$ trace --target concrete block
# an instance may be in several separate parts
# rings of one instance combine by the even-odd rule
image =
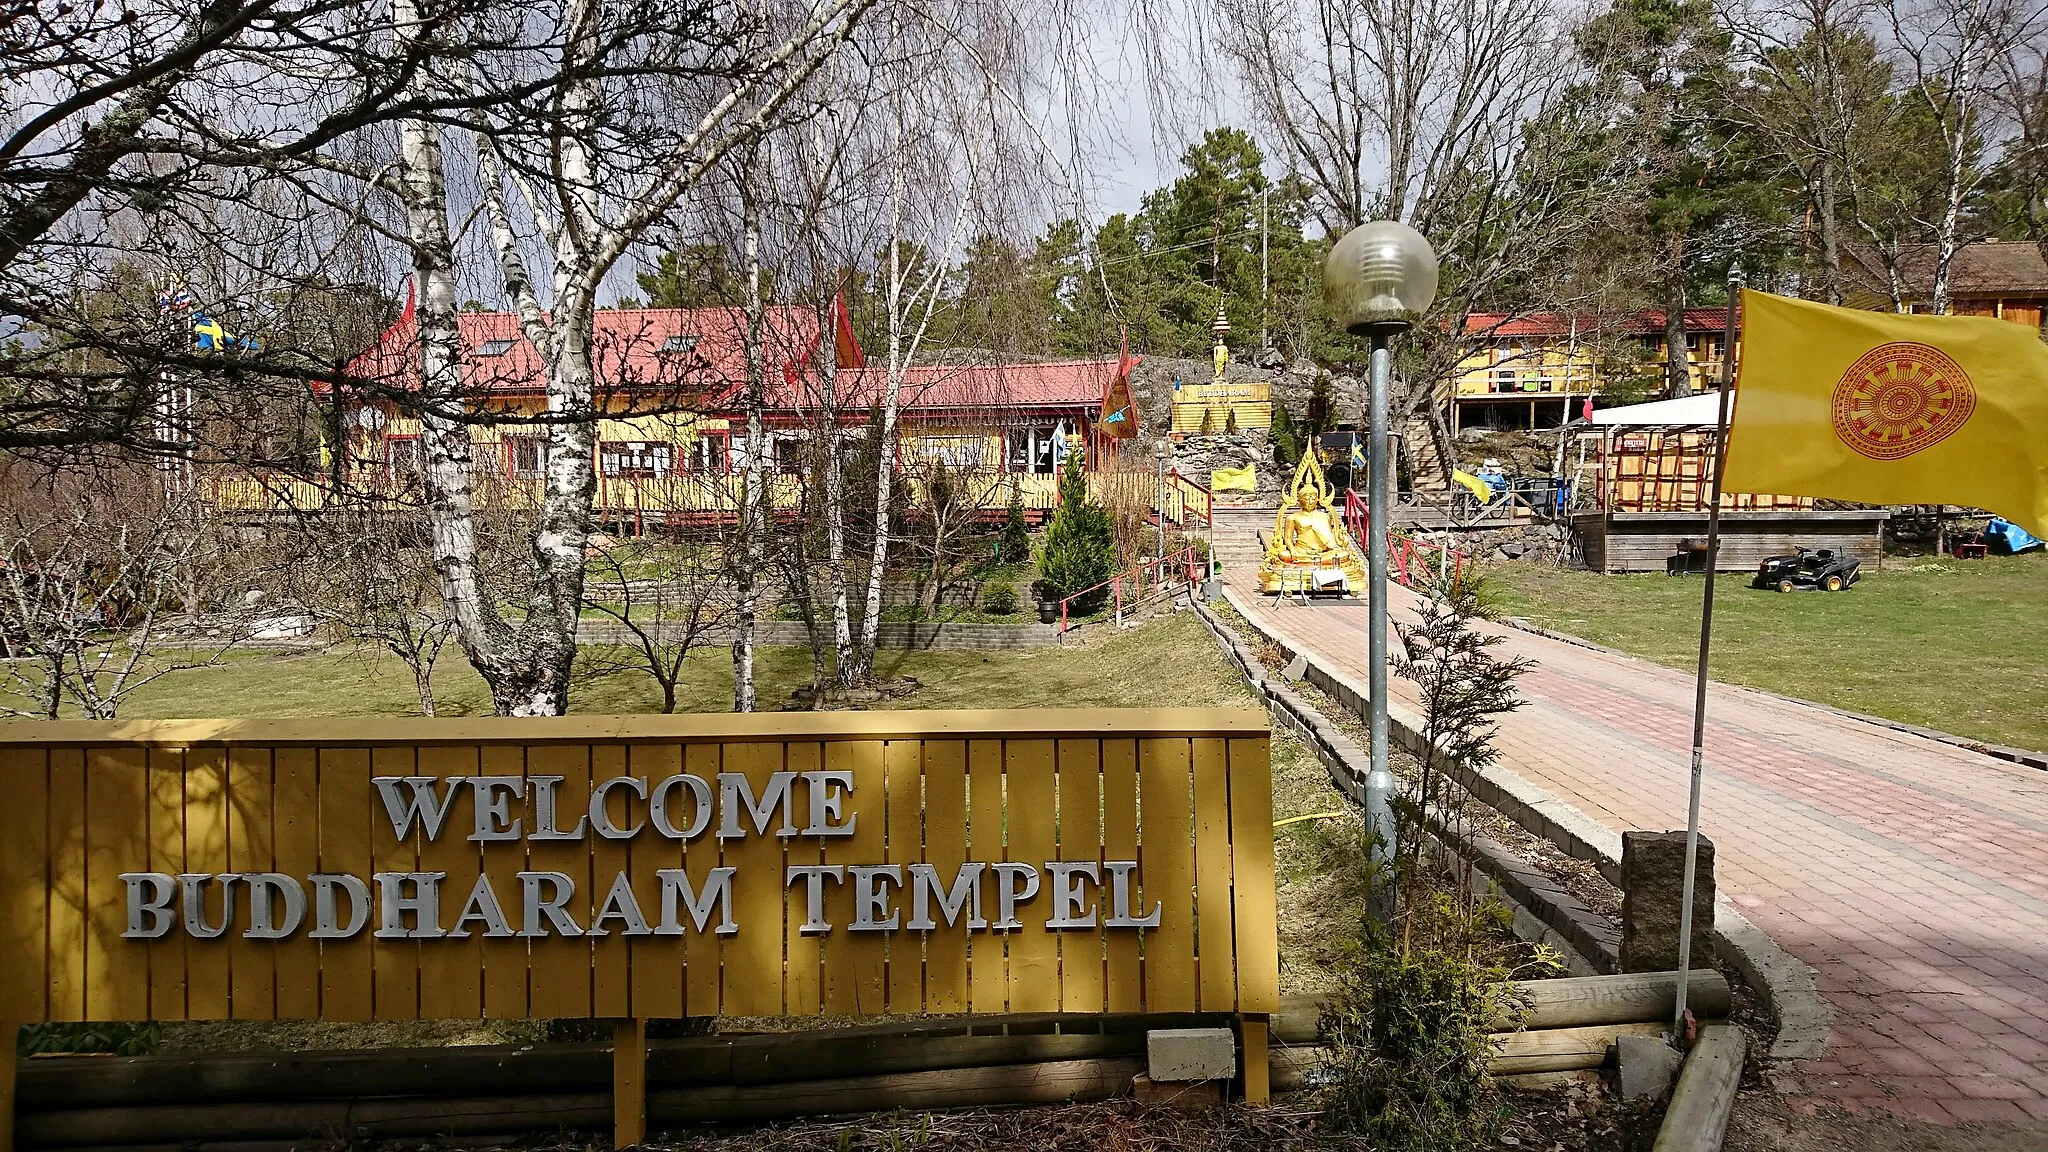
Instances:
[[[1147,1033],[1148,1072],[1154,1081],[1181,1082],[1231,1079],[1236,1074],[1236,1047],[1233,1032],[1228,1028],[1156,1029]]]
[[[1616,1038],[1617,1070],[1615,1085],[1618,1093],[1625,1102],[1641,1099],[1663,1100],[1668,1094],[1682,1064],[1682,1056],[1660,1036],[1623,1035]]]
[[[1715,898],[1713,846],[1706,837],[1700,837],[1697,851],[1690,964],[1682,963],[1677,952],[1686,841],[1686,833],[1630,831],[1622,835],[1623,896],[1620,964],[1623,972],[1669,971],[1682,967],[1711,967]]]

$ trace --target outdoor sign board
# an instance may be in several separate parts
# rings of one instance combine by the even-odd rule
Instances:
[[[1218,381],[1210,383],[1181,385],[1174,391],[1171,412],[1172,430],[1176,432],[1203,432],[1205,423],[1209,432],[1222,433],[1234,413],[1238,429],[1267,428],[1271,422],[1271,385],[1265,381]]]
[[[0,726],[0,775],[11,823],[0,843],[0,1021],[55,1021],[780,1016],[1037,1012],[1223,1012],[1258,1021],[1279,1007],[1267,726],[1263,713],[1237,710],[1050,710],[627,717],[18,723]]]

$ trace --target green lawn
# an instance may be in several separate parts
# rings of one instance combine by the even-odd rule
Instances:
[[[914,695],[888,706],[908,708],[1250,706],[1254,701],[1192,613],[1180,613],[1138,629],[1065,646],[1003,653],[882,651],[876,669],[882,676],[915,676],[922,686]],[[252,717],[405,714],[418,710],[409,671],[394,658],[375,659],[366,654],[249,654],[232,655],[224,666],[171,673],[139,691],[121,710],[125,718]],[[572,711],[599,714],[658,711],[660,694],[644,672],[578,682],[572,694]],[[729,711],[733,700],[730,649],[709,647],[691,657],[691,674],[679,694],[678,711]],[[488,714],[491,705],[484,685],[452,645],[436,671],[436,692],[441,715]],[[764,710],[778,707],[811,676],[808,649],[763,648],[757,664],[757,692]]]
[[[2038,554],[1973,561],[1916,557],[1890,558],[1848,592],[1782,594],[1751,589],[1741,574],[1724,574],[1717,589],[1712,674],[1718,679],[2006,745],[2048,750],[2048,555]],[[1701,580],[1654,575],[1602,575],[1504,563],[1487,571],[1504,612],[1688,671],[1696,664]]]

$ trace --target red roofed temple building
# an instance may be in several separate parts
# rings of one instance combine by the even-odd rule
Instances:
[[[729,516],[737,507],[739,474],[745,471],[745,319],[737,309],[601,310],[596,315],[593,355],[599,381],[596,463],[599,519],[629,529]],[[1113,358],[1047,362],[927,364],[907,368],[898,398],[901,438],[896,464],[916,484],[935,464],[972,479],[998,516],[1014,491],[1036,520],[1054,507],[1059,442],[1081,445],[1091,474],[1114,457],[1114,442],[1095,429],[1105,391],[1119,365]],[[810,308],[772,307],[767,314],[765,463],[776,476],[775,503],[793,509],[808,457],[805,449],[831,414],[847,443],[857,444],[887,391],[888,368],[874,358],[864,368],[839,368],[829,397],[816,361],[820,316]],[[479,480],[503,480],[513,491],[537,482],[544,472],[545,426],[538,420],[546,411],[545,364],[511,313],[459,313],[460,367],[472,408],[502,413],[504,419],[477,422],[472,431]],[[397,397],[360,403],[344,416],[351,458],[366,487],[403,489],[420,470],[420,419],[401,396],[418,382],[418,348],[410,320],[403,320],[349,365],[352,377],[384,381]],[[215,499],[224,507],[254,510],[287,502],[305,508],[321,499],[310,481],[241,476],[215,478]],[[1147,458],[1145,496],[1150,506],[1154,483]],[[1183,483],[1189,499],[1207,492]]]

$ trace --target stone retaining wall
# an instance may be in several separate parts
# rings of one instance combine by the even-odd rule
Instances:
[[[886,649],[991,651],[1023,650],[1058,644],[1057,628],[1035,623],[1021,624],[884,622],[879,626],[878,647]],[[760,645],[809,647],[810,639],[801,621],[760,620],[755,638]],[[586,619],[579,624],[578,639],[579,644],[618,644],[634,642],[630,633],[616,622]],[[731,632],[722,629],[705,637],[703,643],[710,645],[731,643]]]

